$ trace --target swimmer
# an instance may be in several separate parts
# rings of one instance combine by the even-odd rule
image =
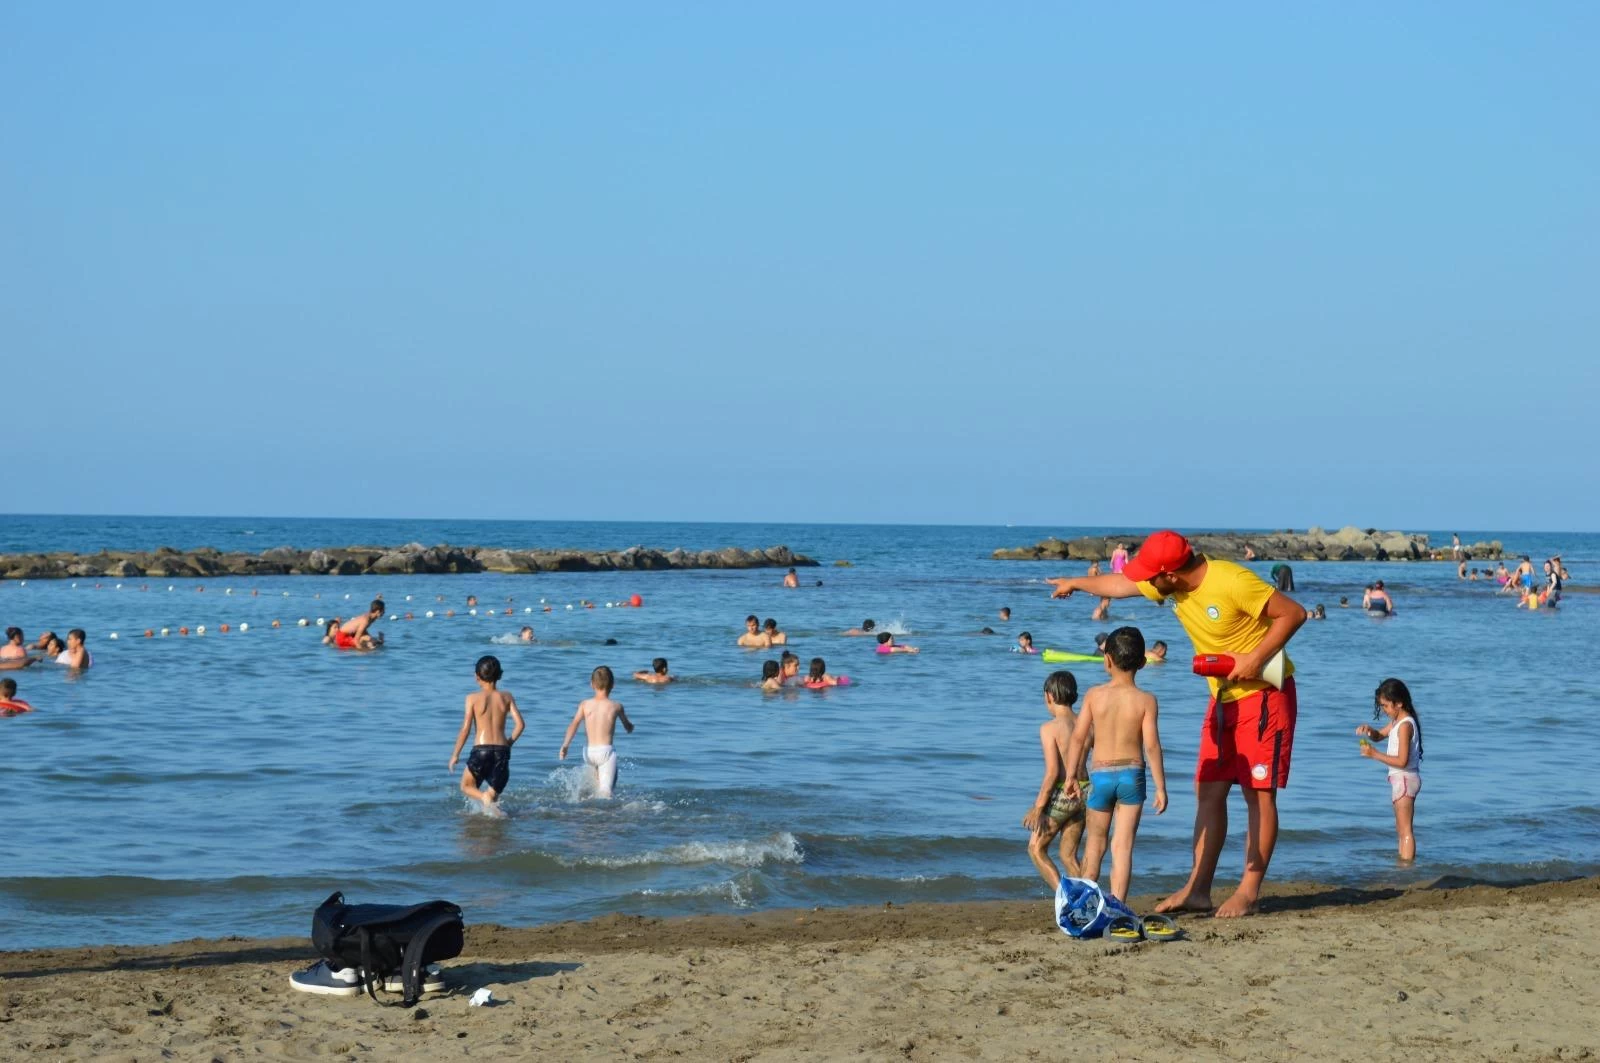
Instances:
[[[370,631],[370,626],[384,615],[386,608],[382,598],[376,598],[369,604],[369,609],[365,614],[343,622],[335,636],[335,647],[341,649],[371,650],[380,647],[383,643],[382,635],[374,636]]]
[[[328,621],[322,643],[331,646],[337,644],[337,637],[340,626],[340,620],[336,618]]]
[[[661,657],[655,657],[651,663],[651,670],[647,671],[641,670],[633,673],[634,680],[654,685],[667,684],[677,679],[669,673],[668,659]]]
[[[92,657],[84,645],[86,636],[84,630],[75,628],[69,631],[65,650],[56,657],[55,662],[76,671],[87,670],[92,664]]]
[[[1349,608],[1349,599],[1345,596],[1341,596],[1339,602],[1339,608]]]
[[[763,633],[769,640],[768,644],[774,646],[787,644],[787,634],[779,630],[776,621],[770,617],[763,622]]]
[[[839,678],[827,674],[825,660],[820,657],[815,657],[810,662],[807,676],[803,685],[809,689],[820,689],[839,685]]]
[[[1383,580],[1379,580],[1365,589],[1363,597],[1363,608],[1371,612],[1392,615],[1396,610],[1393,602],[1385,588]]]
[[[1324,605],[1318,604],[1314,609],[1308,612],[1308,619],[1321,621],[1326,619],[1326,610]]]
[[[875,621],[869,618],[864,620],[859,628],[853,628],[841,632],[841,636],[854,637],[874,635]]]
[[[64,643],[56,636],[53,633],[48,635],[44,648],[45,659],[50,660],[54,660],[64,653],[66,648]]]
[[[783,580],[783,586],[786,588],[798,588],[799,582],[796,569],[791,567],[788,570]]]
[[[775,660],[763,661],[761,679],[759,686],[761,690],[768,693],[780,691],[782,685],[780,663]]]
[[[8,678],[0,679],[0,717],[9,717],[32,711],[32,706],[16,697],[17,687],[15,680]]]
[[[580,724],[584,724],[586,741],[584,760],[589,772],[593,773],[596,796],[608,799],[613,796],[618,764],[613,743],[616,723],[620,722],[627,733],[633,733],[634,725],[627,717],[622,705],[609,697],[615,682],[610,667],[600,666],[591,675],[592,697],[581,701],[567,730],[559,755],[563,761]]]
[[[1152,644],[1149,652],[1146,657],[1146,664],[1164,664],[1167,660],[1168,646],[1164,641],[1158,640]]]
[[[468,595],[466,599],[466,607],[476,607],[478,604],[478,598],[474,595]]]
[[[470,799],[479,801],[486,812],[500,816],[499,801],[508,783],[510,750],[524,731],[524,721],[510,692],[496,689],[503,672],[497,657],[485,655],[478,660],[474,669],[479,691],[466,696],[464,717],[447,769],[453,772],[463,747],[475,723],[477,735],[459,784],[460,790]],[[509,738],[505,735],[505,723],[508,716],[515,722]]]
[[[977,633],[981,636],[992,636],[997,633],[991,628],[986,626]]]
[[[537,641],[531,626],[524,626],[520,629],[518,637],[520,641],[532,643]]]
[[[8,627],[6,631],[6,644],[0,648],[0,669],[10,670],[24,668],[36,663],[37,659],[29,654],[25,642],[23,631],[17,627]]]
[[[799,669],[799,661],[798,656],[787,650],[780,656],[779,664],[780,668],[780,683],[787,686],[791,681],[800,682]]]
[[[762,632],[760,619],[753,614],[746,617],[746,632],[738,638],[737,645],[746,648],[769,648],[772,644],[769,636]]]
[[[920,652],[919,647],[895,644],[893,633],[887,632],[878,634],[878,644],[876,650],[879,655],[898,654],[916,654]]]
[[[57,635],[51,631],[45,631],[39,638],[30,649],[35,650],[51,655],[48,651],[52,642],[61,643]]]
[[[1094,653],[1102,655],[1106,652],[1106,646],[1109,636],[1107,632],[1100,632],[1095,635],[1094,640],[1095,648]]]
[[[1013,648],[1012,652],[1030,655],[1035,654],[1039,651],[1034,647],[1031,633],[1025,631],[1020,633],[1017,639],[1017,645]]]
[[[999,619],[1003,622],[1008,621],[1011,617],[1011,611],[1009,607],[1002,607],[999,611]]]
[[[1112,599],[1105,597],[1101,597],[1091,614],[1091,620],[1097,622],[1104,621],[1108,617]],[[1102,573],[1099,561],[1095,560],[1091,562],[1086,571],[1086,575],[1090,577],[1099,577]]]

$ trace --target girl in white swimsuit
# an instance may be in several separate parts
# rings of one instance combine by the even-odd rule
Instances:
[[[1400,679],[1390,678],[1382,682],[1375,693],[1375,718],[1381,714],[1390,720],[1386,726],[1377,729],[1366,723],[1357,727],[1361,755],[1378,761],[1389,767],[1387,773],[1395,819],[1399,858],[1407,862],[1414,860],[1416,848],[1413,830],[1415,802],[1421,788],[1420,764],[1423,754],[1421,725],[1408,688]],[[1382,754],[1370,743],[1380,738],[1388,741]]]

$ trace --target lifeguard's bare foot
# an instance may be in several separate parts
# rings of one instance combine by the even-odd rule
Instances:
[[[1237,891],[1215,911],[1215,917],[1220,919],[1249,917],[1257,914],[1259,909],[1258,898],[1247,894],[1241,891]]]
[[[1197,891],[1185,886],[1155,906],[1156,913],[1207,912],[1213,908],[1208,892]]]

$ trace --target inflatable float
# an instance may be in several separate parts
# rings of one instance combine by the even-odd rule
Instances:
[[[1040,655],[1042,660],[1046,663],[1095,662],[1103,660],[1103,654],[1088,654],[1052,649],[1044,649]]]

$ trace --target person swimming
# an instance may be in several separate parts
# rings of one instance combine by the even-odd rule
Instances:
[[[1034,647],[1032,637],[1030,632],[1025,631],[1020,633],[1017,639],[1017,645],[1013,647],[1012,652],[1030,655],[1038,653],[1038,650]]]
[[[1383,580],[1379,580],[1365,589],[1363,597],[1363,608],[1371,613],[1379,615],[1391,615],[1396,611],[1393,601],[1386,590]]]
[[[864,620],[859,628],[854,628],[843,631],[840,635],[849,637],[872,636],[875,634],[875,620],[868,618]]]
[[[640,670],[633,673],[633,678],[638,681],[654,685],[659,685],[674,682],[677,678],[670,674],[667,658],[657,657],[651,661],[651,667],[649,671]]]
[[[769,659],[763,663],[759,688],[764,692],[778,692],[782,686],[780,665],[778,661]]]
[[[827,673],[824,658],[816,657],[810,661],[807,676],[803,684],[807,689],[824,689],[828,687],[837,686],[845,682],[844,677],[834,677]]]

